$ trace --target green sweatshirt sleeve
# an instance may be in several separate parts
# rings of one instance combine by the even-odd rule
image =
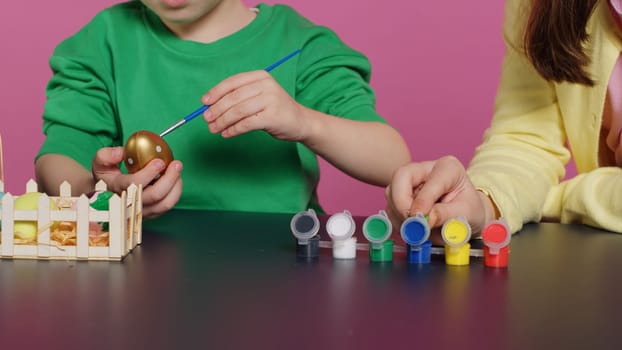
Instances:
[[[299,74],[296,88],[298,101],[307,107],[332,115],[362,121],[372,121],[385,122],[383,118],[378,115],[375,108],[375,95],[369,84],[371,76],[371,68],[369,60],[362,54],[348,47],[339,39],[335,33],[324,27],[316,27],[302,49],[298,68]]]
[[[46,137],[37,157],[49,153],[62,154],[72,158],[89,170],[93,157],[99,148],[117,144],[118,131],[112,105],[112,98],[109,90],[111,74],[105,67],[104,63],[106,55],[99,43],[105,42],[98,27],[98,19],[96,18],[79,32],[58,45],[49,61],[53,75],[46,88],[47,99],[43,116],[43,131]]]
[[[616,167],[602,167],[587,173],[581,174],[552,188],[543,209],[543,217],[560,218],[561,223],[580,223],[616,232],[622,233],[622,168]]]

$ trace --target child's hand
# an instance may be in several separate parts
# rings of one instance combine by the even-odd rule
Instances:
[[[273,78],[267,71],[254,71],[235,75],[226,79],[211,89],[202,99],[203,104],[211,106],[204,114],[204,119],[209,125],[209,130],[213,133],[219,133],[226,138],[236,136],[254,130],[264,130],[277,139],[291,141],[298,141],[302,140],[309,127],[302,116],[304,108],[295,101]]]
[[[122,161],[124,156],[122,147],[115,147],[113,148],[103,148],[98,151],[92,163],[92,170],[95,181],[103,180],[107,184],[108,190],[116,193],[120,193],[128,188],[132,183],[143,186],[142,198],[143,208],[143,218],[150,219],[159,216],[171,209],[178,201],[181,195],[182,185],[180,174],[183,165],[178,161],[174,161],[170,163],[165,173],[158,178],[164,166],[164,162],[159,159],[155,159],[150,162],[141,170],[133,174],[123,174],[120,170],[118,164]]]
[[[455,157],[447,156],[434,161],[407,164],[398,169],[393,176],[392,183],[386,188],[387,212],[394,226],[398,228],[406,218],[420,212],[429,216],[430,227],[439,227],[450,218],[463,217],[467,219],[472,228],[473,233],[478,233],[488,221],[493,219],[494,209],[487,196],[476,190],[470,181],[462,164]]]

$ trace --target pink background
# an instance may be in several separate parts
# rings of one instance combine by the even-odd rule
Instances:
[[[331,27],[351,46],[367,54],[373,65],[372,85],[376,89],[378,110],[405,136],[415,160],[426,160],[452,153],[467,164],[490,118],[503,52],[501,29],[503,1],[470,2],[414,1],[390,1],[386,2],[342,0],[283,0],[278,2],[291,5],[316,23]],[[57,43],[79,29],[100,10],[119,1],[56,0],[52,1],[10,1],[0,11],[0,41],[2,48],[0,70],[0,134],[3,139],[6,191],[18,194],[24,193],[26,180],[34,177],[33,159],[42,141],[41,116],[45,99],[45,86],[51,75],[47,61]],[[322,177],[320,185],[320,200],[328,213],[347,209],[358,215],[372,214],[385,207],[384,189],[357,182],[322,162]]]

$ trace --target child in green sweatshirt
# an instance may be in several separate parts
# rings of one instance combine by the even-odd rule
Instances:
[[[143,213],[146,218],[156,217],[173,208],[296,213],[309,207],[321,210],[316,191],[319,178],[317,154],[352,177],[371,184],[385,186],[390,182],[393,171],[410,160],[409,152],[401,136],[376,112],[374,94],[369,85],[370,63],[362,54],[348,47],[328,28],[315,25],[288,6],[262,4],[250,9],[239,0],[144,0],[122,3],[102,11],[81,30],[57,46],[50,60],[53,76],[48,85],[43,127],[46,137],[36,160],[36,177],[45,192],[54,194],[62,181],[69,180],[75,193],[91,192],[96,181],[103,179],[111,191],[120,192],[132,183],[143,184]],[[124,156],[122,146],[130,135],[139,130],[149,130],[158,134],[202,104],[211,106],[199,120],[191,122],[165,137],[176,159],[167,166],[156,158],[140,171],[128,175],[120,165]],[[297,49],[302,52],[269,73],[264,68]]]

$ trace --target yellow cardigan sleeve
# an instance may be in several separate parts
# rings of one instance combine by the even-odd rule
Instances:
[[[566,137],[554,85],[541,78],[532,66],[522,51],[522,38],[527,11],[523,6],[524,1],[508,0],[506,6],[503,31],[506,48],[491,126],[485,131],[483,143],[477,148],[468,169],[468,173],[474,185],[490,195],[496,204],[501,214],[507,221],[512,232],[518,231],[525,222],[541,220],[542,208],[548,193],[564,177],[565,167],[570,158],[570,152],[565,146]]]
[[[602,167],[577,176],[552,188],[544,205],[543,216],[557,218],[563,223],[580,223],[622,233],[622,168],[616,167]]]
[[[483,143],[477,148],[468,172],[474,184],[490,196],[509,225],[512,232],[518,231],[525,222],[540,221],[542,217],[553,218],[563,223],[581,223],[622,233],[622,167],[603,167],[590,169],[569,180],[561,182],[571,154],[566,146],[566,127],[572,124],[573,129],[590,122],[586,115],[579,113],[566,117],[579,119],[562,119],[561,110],[572,111],[581,103],[565,97],[561,103],[557,92],[569,87],[562,84],[552,84],[541,78],[527,59],[522,49],[522,38],[527,12],[523,0],[507,0],[504,27],[504,37],[506,49],[498,92],[495,101],[495,110],[491,126],[485,133]],[[604,65],[603,61],[597,59],[593,64]],[[597,142],[586,137],[582,142]],[[582,147],[575,139],[574,148]]]

